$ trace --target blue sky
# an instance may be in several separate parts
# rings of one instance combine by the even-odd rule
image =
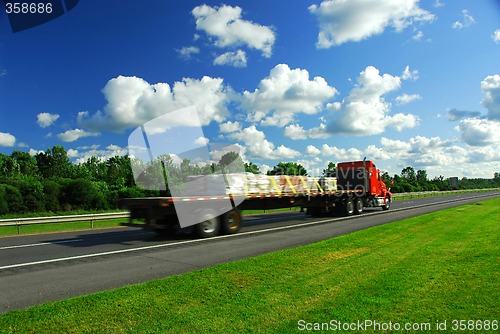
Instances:
[[[255,162],[264,171],[281,161],[298,161],[311,170],[321,170],[330,161],[337,162],[366,157],[376,161],[380,168],[394,175],[407,165],[427,170],[429,176],[492,177],[500,168],[500,2],[493,0],[471,1],[428,0],[236,1],[217,2],[181,1],[98,1],[86,0],[56,20],[13,34],[3,8],[0,18],[0,153],[8,154],[17,149],[35,153],[58,144],[64,146],[74,162],[81,162],[93,155],[104,158],[128,153],[128,136],[140,125],[166,113],[194,105],[204,129],[205,143],[238,143],[246,161]],[[192,125],[189,119],[177,119],[184,126]]]

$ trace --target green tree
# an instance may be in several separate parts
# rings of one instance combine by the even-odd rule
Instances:
[[[404,168],[401,173],[401,177],[411,184],[416,184],[417,178],[416,179],[416,174],[414,168],[410,166],[409,166],[405,168]]]
[[[12,152],[11,157],[16,161],[19,166],[20,173],[26,175],[34,176],[38,176],[39,172],[37,163],[36,159],[27,152],[16,150]]]
[[[48,149],[44,152],[39,153],[35,155],[39,171],[43,178],[64,177],[71,177],[74,171],[74,168],[69,159],[66,150],[61,146],[56,145],[52,149]]]
[[[244,164],[242,159],[239,153],[231,151],[223,155],[219,161],[218,164],[223,172],[226,173],[234,173],[243,172]]]
[[[273,169],[267,172],[267,175],[285,175],[308,176],[308,173],[306,169],[301,165],[297,163],[293,162],[279,162],[275,167],[274,165]]]
[[[332,162],[329,162],[326,169],[323,170],[323,176],[328,177],[337,175],[336,174],[336,164]]]
[[[259,167],[255,164],[253,162],[249,162],[244,164],[245,170],[245,172],[247,172],[255,174],[259,174],[260,172]]]
[[[7,177],[7,178],[19,175],[20,173],[20,167],[16,160],[9,156],[2,154],[0,154],[0,178],[2,178]]]
[[[25,212],[25,207],[23,201],[23,197],[20,191],[14,186],[7,184],[0,184],[0,194],[3,200],[4,204],[0,204],[4,211],[7,207],[7,213],[21,213]]]

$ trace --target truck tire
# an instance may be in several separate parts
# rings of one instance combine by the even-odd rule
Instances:
[[[241,226],[242,220],[242,216],[240,210],[237,208],[233,208],[232,210],[228,212],[221,216],[221,229],[223,234],[234,234],[238,232]]]
[[[349,216],[353,215],[354,211],[354,202],[352,198],[346,198],[344,204],[343,210],[344,208],[344,214],[345,216]]]
[[[364,204],[362,199],[360,198],[359,198],[355,200],[354,205],[354,214],[358,215],[362,213],[364,208]]]
[[[391,197],[387,197],[386,200],[386,204],[384,205],[382,205],[382,209],[385,210],[389,210],[389,209],[391,205]]]
[[[210,212],[204,214],[203,221],[199,223],[194,226],[194,232],[197,237],[202,238],[207,238],[216,236],[219,234],[221,227],[221,218],[217,216]]]

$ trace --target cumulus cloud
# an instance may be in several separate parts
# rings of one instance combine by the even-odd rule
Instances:
[[[14,136],[9,133],[6,133],[0,132],[0,146],[8,147],[12,147],[15,145],[16,139]]]
[[[351,41],[360,41],[375,35],[382,34],[386,28],[391,27],[397,32],[401,32],[407,27],[416,23],[429,22],[435,19],[435,15],[419,7],[418,0],[325,0],[319,5],[311,5],[308,10],[317,17],[319,24],[320,31],[316,45],[319,48],[327,48],[345,43]]]
[[[346,149],[342,148],[338,148],[335,146],[330,146],[327,144],[323,144],[321,148],[321,152],[324,156],[333,157],[337,160],[343,160],[347,161],[352,160],[359,160],[363,158],[363,153],[359,150],[355,148]]]
[[[292,124],[285,127],[284,134],[287,137],[291,139],[296,140],[311,138],[315,139],[322,138],[326,138],[331,135],[327,132],[327,124],[321,124],[317,127],[306,130],[299,124]]]
[[[417,80],[418,78],[418,70],[410,70],[410,67],[407,65],[401,76],[401,79],[404,80]]]
[[[80,112],[78,116],[78,125],[95,130],[107,130],[118,131],[139,126],[157,117],[191,106],[195,106],[199,117],[199,122],[190,118],[187,112],[185,118],[176,116],[172,121],[171,126],[187,126],[199,124],[208,125],[211,121],[222,122],[230,114],[225,105],[228,100],[228,93],[231,89],[224,87],[222,78],[212,78],[205,75],[201,80],[185,78],[180,82],[175,82],[172,88],[166,83],[150,84],[143,79],[134,76],[130,77],[119,76],[108,81],[103,90],[104,96],[108,102],[103,111],[99,111],[92,115],[87,112]]]
[[[491,37],[492,37],[492,39],[496,42],[500,42],[500,29],[496,29],[498,30],[495,30]]]
[[[305,152],[306,155],[315,156],[319,155],[321,154],[321,150],[312,145],[308,145]]]
[[[381,143],[383,147],[383,151],[389,155],[393,159],[404,162],[404,165],[410,165],[416,168],[424,168],[437,174],[454,175],[460,175],[480,177],[490,177],[488,170],[493,174],[492,162],[500,161],[500,152],[496,148],[497,145],[493,144],[482,146],[476,146],[473,150],[460,146],[456,143],[437,137],[428,138],[428,137],[417,136],[411,139],[407,142],[382,138]],[[481,171],[480,168],[471,173],[471,168],[476,168],[479,166],[486,168]],[[474,131],[474,137],[478,134]]]
[[[384,95],[397,90],[401,87],[401,78],[387,74],[380,75],[379,70],[372,66],[368,66],[360,75],[357,80],[357,84],[351,91],[349,96],[342,101],[341,108],[328,127],[328,131],[334,134],[363,135],[373,135],[383,133],[386,127],[393,127],[400,131],[405,128],[411,128],[416,126],[418,122],[418,118],[414,115],[410,114],[401,114],[389,115],[391,105],[384,100]]]
[[[229,122],[221,123],[219,126],[219,131],[223,133],[228,133],[237,131],[241,129],[241,125],[239,122],[235,121],[234,122],[228,121]]]
[[[448,114],[447,116],[449,121],[456,121],[467,118],[473,118],[478,117],[482,114],[478,111],[466,111],[454,109],[450,109],[452,110],[448,110]]]
[[[500,122],[487,120],[488,119],[469,118],[463,120],[457,125],[456,129],[461,132],[461,136],[463,141],[472,146],[485,146],[493,144],[500,145]]]
[[[196,29],[203,31],[212,38],[214,39],[214,45],[218,47],[231,47],[243,45],[253,49],[260,50],[265,57],[270,57],[275,40],[275,34],[271,28],[241,18],[242,10],[238,5],[234,7],[226,5],[219,7],[212,7],[205,4],[196,7],[192,10],[192,14],[196,20]]]
[[[195,145],[207,145],[209,143],[209,139],[205,137],[202,137],[204,136],[198,138],[192,143]]]
[[[97,157],[99,160],[104,161],[116,156],[123,156],[128,154],[128,150],[117,145],[109,145],[104,149],[99,149],[99,146],[86,147],[87,151],[83,152],[78,152],[78,156],[81,156],[75,161],[78,163],[82,163],[86,162],[89,158],[93,157]]]
[[[420,98],[422,97],[418,94],[412,94],[410,95],[405,93],[397,97],[396,98],[395,100],[397,104],[402,105],[410,103],[414,101],[422,99]]]
[[[245,145],[245,152],[247,152],[250,157],[258,159],[268,159],[291,158],[299,156],[299,152],[290,148],[280,145],[276,150],[274,144],[266,139],[265,133],[259,130],[253,125],[238,131],[230,133],[228,137],[235,140],[243,142]]]
[[[249,112],[248,120],[254,122],[262,121],[262,125],[267,125],[284,126],[292,122],[296,113],[314,114],[322,110],[325,103],[337,94],[337,90],[333,87],[329,86],[325,79],[318,76],[310,80],[308,71],[304,69],[290,69],[288,65],[284,64],[279,64],[271,70],[269,76],[261,80],[257,89],[253,92],[245,91],[242,97],[241,107]]]
[[[69,130],[63,133],[58,134],[57,136],[61,141],[68,142],[72,142],[77,140],[80,138],[92,136],[97,136],[100,134],[98,133],[88,132],[84,130],[80,129],[72,129],[74,130]]]
[[[238,68],[242,68],[247,66],[247,61],[245,52],[241,50],[237,50],[236,52],[227,52],[216,57],[214,61],[214,65],[226,65]]]
[[[453,29],[460,29],[468,27],[475,23],[475,19],[469,14],[468,10],[462,10],[462,16],[461,20],[458,20],[453,23],[452,26]]]
[[[194,46],[186,46],[176,50],[179,55],[182,59],[187,60],[191,59],[194,56],[192,55],[198,54],[200,53],[200,49],[198,47]]]
[[[492,120],[496,120],[500,121],[500,75],[496,74],[498,75],[487,76],[481,83],[480,87],[484,94],[482,105],[488,110],[487,115],[488,119]]]
[[[40,127],[43,128],[49,127],[51,125],[60,117],[58,114],[42,113],[41,113],[37,115],[37,122]]]

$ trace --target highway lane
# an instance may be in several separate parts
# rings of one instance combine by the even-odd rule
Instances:
[[[95,292],[181,273],[221,263],[249,257],[280,249],[306,244],[377,225],[457,205],[478,201],[483,198],[470,198],[474,196],[486,196],[482,194],[463,194],[449,196],[395,201],[391,211],[380,214],[380,209],[375,209],[363,215],[347,219],[332,217],[311,218],[302,213],[293,212],[245,217],[244,226],[240,234],[226,238],[217,238],[206,240],[198,240],[183,236],[167,239],[159,237],[154,233],[135,228],[126,228],[17,237],[0,239],[0,313],[48,301]],[[434,205],[429,204],[459,199],[463,201]],[[417,205],[421,207],[409,210],[405,209]],[[488,196],[500,197],[499,192]],[[303,223],[308,226],[297,227]],[[287,227],[295,225],[293,229]]]

